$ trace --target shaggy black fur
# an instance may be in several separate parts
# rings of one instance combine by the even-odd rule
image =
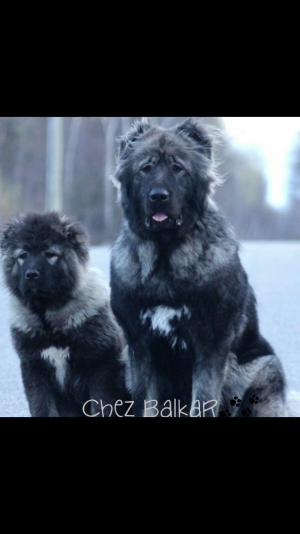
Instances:
[[[79,223],[56,213],[32,214],[19,217],[8,224],[1,237],[2,257],[2,268],[6,285],[11,295],[12,317],[11,328],[14,345],[20,358],[23,381],[32,417],[83,416],[83,404],[92,399],[96,402],[86,404],[85,411],[88,415],[98,414],[100,402],[113,405],[117,400],[125,400],[124,371],[120,359],[123,346],[122,334],[110,309],[108,289],[95,270],[90,269],[88,239]],[[103,415],[110,414],[108,409]]]
[[[253,393],[258,387],[261,401],[255,415],[285,415],[284,376],[280,363],[271,347],[259,332],[255,298],[239,258],[235,235],[210,198],[218,180],[213,169],[212,153],[213,149],[212,139],[206,129],[196,120],[190,119],[178,127],[166,130],[146,123],[137,123],[121,141],[114,179],[119,188],[125,219],[121,234],[114,246],[111,267],[112,308],[127,337],[131,362],[132,391],[136,416],[151,415],[150,411],[145,411],[145,401],[153,400],[160,414],[167,401],[180,400],[194,416],[196,408],[201,407],[201,415],[217,415],[221,409],[228,408],[230,400],[236,395],[243,400],[240,413],[245,406],[247,391]],[[215,409],[210,409],[213,400],[218,402]]]

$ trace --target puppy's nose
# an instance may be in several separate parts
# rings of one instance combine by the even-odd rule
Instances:
[[[25,279],[28,280],[34,280],[39,278],[40,276],[40,275],[39,271],[30,269],[28,269],[25,274]]]
[[[170,195],[169,195],[168,191],[164,188],[154,188],[150,191],[149,195],[150,201],[155,202],[155,201],[159,201],[164,202],[168,200]]]

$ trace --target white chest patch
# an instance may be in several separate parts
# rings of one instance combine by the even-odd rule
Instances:
[[[41,357],[48,361],[54,366],[56,374],[56,378],[60,385],[63,387],[67,368],[67,361],[69,358],[69,347],[63,349],[54,347],[50,347],[42,351],[41,352]]]
[[[172,308],[164,306],[160,306],[153,308],[149,309],[144,312],[141,312],[141,321],[144,325],[149,318],[151,322],[151,328],[153,331],[157,331],[160,335],[168,337],[169,335],[171,345],[174,349],[179,340],[176,334],[176,326],[174,322],[175,317],[179,321],[184,318],[190,319],[191,313],[188,307],[184,306],[180,308]],[[186,350],[187,346],[185,341],[181,339],[180,343],[181,349]]]

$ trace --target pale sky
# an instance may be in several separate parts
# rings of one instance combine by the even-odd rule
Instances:
[[[273,117],[269,118],[259,117],[222,117],[232,142],[244,148],[256,146],[261,152],[265,161],[265,169],[269,187],[268,194],[268,199],[270,203],[278,207],[284,206],[286,202],[286,189],[288,174],[288,154],[293,144],[293,140],[298,131],[300,133],[300,117],[287,118]]]

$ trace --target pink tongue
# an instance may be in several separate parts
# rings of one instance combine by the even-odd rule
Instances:
[[[168,216],[164,214],[160,213],[155,214],[152,218],[156,221],[159,222],[165,221],[164,220],[168,219]]]

